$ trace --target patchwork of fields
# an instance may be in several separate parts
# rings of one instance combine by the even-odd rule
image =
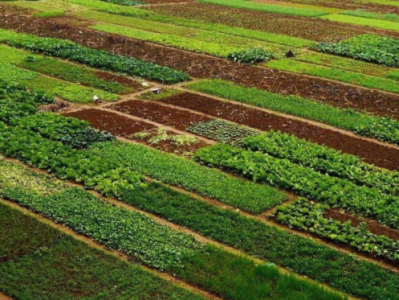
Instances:
[[[399,1],[392,0],[0,0],[0,299],[13,300],[108,299],[211,300],[399,300]]]

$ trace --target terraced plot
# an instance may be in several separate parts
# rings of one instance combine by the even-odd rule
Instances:
[[[337,1],[295,0],[48,0],[28,1],[0,1],[0,228],[0,298],[16,300],[128,299],[289,300],[399,300],[399,61],[398,4],[389,0],[341,0]]]

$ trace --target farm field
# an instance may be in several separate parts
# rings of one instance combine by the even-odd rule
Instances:
[[[0,300],[115,300],[399,300],[399,2],[393,0],[0,0]]]

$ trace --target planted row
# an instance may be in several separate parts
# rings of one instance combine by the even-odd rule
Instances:
[[[165,153],[142,145],[127,143],[117,142],[115,143],[98,143],[91,146],[88,150],[92,155],[110,160],[117,164],[123,164],[132,168],[143,174],[162,181],[166,183],[178,186],[206,197],[210,197],[218,200],[221,202],[255,214],[259,214],[268,209],[282,202],[287,199],[286,195],[271,187],[246,181],[238,178],[232,177],[217,170],[205,167],[185,158]]]
[[[363,299],[378,300],[396,300],[399,293],[399,278],[398,274],[371,263],[333,249],[307,238],[292,234],[254,219],[245,217],[236,212],[230,211],[174,190],[157,183],[150,183],[146,189],[139,188],[134,190],[125,192],[120,200],[197,232],[202,235],[245,252],[251,255],[271,262],[350,294]]]
[[[242,145],[242,140],[246,137],[251,136],[259,134],[259,132],[255,130],[224,121],[219,119],[203,122],[199,122],[192,125],[186,129],[189,132],[215,140],[222,143],[227,143],[237,145]]]
[[[48,299],[76,299],[78,295],[84,295],[84,299],[121,299],[125,297],[129,299],[181,300],[189,299],[204,300],[201,296],[178,287],[145,271],[137,265],[122,261],[115,257],[94,249],[43,223],[3,204],[0,204],[0,238],[2,245],[0,252],[0,290],[15,299],[39,299],[44,297]]]
[[[325,203],[336,208],[341,208],[362,216],[376,219],[383,224],[386,224],[395,228],[399,229],[399,198],[381,193],[378,189],[374,189],[362,186],[358,186],[351,182],[319,173],[309,168],[294,164],[288,160],[284,159],[278,159],[263,153],[244,150],[227,145],[222,144],[200,149],[195,154],[195,158],[199,161],[208,165],[220,167],[240,174],[251,179],[251,180],[265,183],[292,191],[297,194]]]
[[[114,136],[107,132],[103,132],[92,128],[88,122],[79,120],[75,118],[68,118],[60,115],[48,113],[40,113],[15,120],[11,123],[12,126],[16,126],[22,129],[38,133],[43,137],[54,141],[58,141],[73,148],[78,149],[86,148],[93,143],[111,141],[115,140]]]
[[[248,104],[255,106],[289,114],[329,124],[336,127],[345,129],[367,137],[375,138],[382,141],[399,145],[399,122],[390,118],[378,117],[360,113],[350,109],[343,109],[331,106],[296,96],[283,96],[283,95],[253,88],[247,88],[226,81],[216,80],[204,80],[198,82],[187,84],[189,89]]]
[[[367,225],[364,223],[356,227],[352,225],[350,221],[344,222],[330,218],[323,217],[329,207],[326,205],[316,204],[302,198],[287,206],[280,206],[275,213],[276,220],[281,223],[290,227],[314,234],[331,241],[344,244],[353,247],[359,251],[396,262],[399,260],[399,242],[383,235],[377,235],[372,233],[367,229]]]
[[[269,131],[256,136],[248,137],[243,140],[243,147],[255,151],[259,151],[281,159],[287,159],[292,162],[332,176],[335,176],[350,180],[358,184],[378,189],[386,193],[395,195],[399,194],[399,173],[387,171],[368,164],[364,162],[356,156],[345,154],[331,148],[306,141],[291,135],[279,132]]]
[[[190,78],[186,73],[137,59],[114,55],[106,52],[85,47],[71,41],[53,38],[47,38],[13,32],[5,30],[0,30],[1,36],[0,41],[14,47],[21,48],[51,56],[66,59],[94,67],[140,77],[169,84],[190,80]]]
[[[341,41],[337,43],[323,43],[312,45],[311,48],[312,49],[322,52],[345,56],[360,60],[381,64],[392,67],[399,67],[399,46],[398,39],[389,37],[385,37],[374,35],[366,34],[364,35],[356,36],[346,40]]]
[[[266,265],[256,265],[251,261],[247,259],[197,241],[187,234],[178,232],[164,225],[160,225],[143,214],[112,205],[81,189],[75,188],[67,188],[49,195],[38,195],[21,187],[1,190],[1,195],[58,222],[66,225],[70,228],[89,237],[111,249],[123,252],[150,266],[174,275],[190,283],[210,291],[226,299],[237,300],[243,300],[248,299],[261,300],[267,297],[272,300],[306,299],[313,300],[345,299],[343,297],[327,291],[315,284],[281,273],[274,267]],[[29,175],[22,179],[26,181],[35,180],[37,175]]]
[[[34,132],[16,127],[8,126],[0,122],[0,151],[3,155],[19,159],[27,163],[32,166],[47,170],[62,179],[84,183],[85,187],[94,189],[108,196],[120,194],[123,189],[132,189],[143,184],[143,177],[138,173],[107,160],[102,159],[82,150],[76,150],[59,142],[47,140],[38,134]]]

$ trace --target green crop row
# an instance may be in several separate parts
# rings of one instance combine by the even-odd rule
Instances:
[[[285,159],[278,159],[263,153],[250,151],[234,147],[227,145],[222,144],[200,149],[195,153],[195,158],[199,161],[210,166],[214,166],[233,171],[246,177],[256,182],[261,182],[292,191],[297,194],[329,205],[335,208],[341,208],[353,213],[366,217],[376,219],[381,223],[399,229],[398,221],[399,219],[399,198],[393,196],[382,194],[379,190],[357,185],[349,181],[325,175],[303,166],[297,165]]]
[[[112,71],[123,73],[128,75],[140,77],[169,84],[185,81],[191,79],[186,73],[137,59],[114,55],[106,52],[85,47],[71,41],[52,38],[46,38],[29,35],[0,29],[1,35],[0,42],[7,44],[14,47],[21,48],[51,56],[67,59],[90,66]]]
[[[273,4],[259,3],[249,1],[235,0],[197,0],[198,2],[217,5],[226,6],[235,8],[248,9],[253,10],[270,13],[277,13],[281,14],[298,16],[307,17],[316,17],[325,15],[329,14],[322,7],[310,9],[278,5]]]
[[[287,159],[295,163],[332,176],[336,176],[342,178],[355,182],[356,184],[363,185],[381,190],[385,193],[399,195],[399,173],[387,171],[368,164],[364,162],[356,156],[345,154],[339,151],[298,138],[294,136],[278,132],[270,131],[259,135],[246,138],[243,141],[243,147],[255,151],[259,151],[281,159]]]
[[[331,21],[357,25],[375,28],[386,30],[399,31],[399,25],[397,22],[393,22],[380,19],[376,20],[371,18],[365,18],[361,16],[348,15],[344,14],[329,14],[331,15],[327,15],[321,16],[321,19],[329,20]]]
[[[8,127],[4,123],[0,123],[0,152],[6,156],[19,159],[27,163],[32,166],[47,170],[60,178],[67,180],[72,180],[83,183],[87,188],[91,188],[100,192],[105,195],[116,195],[121,193],[122,189],[131,189],[142,184],[143,177],[138,173],[125,168],[81,150],[75,150],[70,147],[58,142],[48,140],[33,132],[16,127]]]
[[[318,300],[345,299],[334,293],[326,291],[317,285],[281,273],[274,267],[265,264],[257,265],[245,258],[224,251],[199,242],[187,234],[178,232],[164,225],[160,225],[143,214],[112,205],[81,189],[75,188],[66,188],[48,195],[35,194],[23,188],[6,188],[1,190],[2,196],[67,226],[77,232],[85,235],[106,246],[111,249],[123,252],[150,266],[172,274],[190,283],[210,291],[221,296],[225,299],[238,300],[250,299],[261,300],[268,297],[272,300],[307,299]],[[37,175],[31,174],[20,179],[26,181],[36,180]],[[7,170],[13,167],[9,163]],[[45,176],[41,175],[41,179],[46,180]]]
[[[372,233],[367,229],[367,225],[364,223],[356,227],[351,225],[351,221],[343,222],[331,218],[327,218],[323,216],[328,209],[327,205],[316,204],[302,198],[287,206],[282,206],[277,209],[275,216],[277,221],[292,228],[295,228],[321,237],[337,243],[341,243],[353,247],[359,251],[390,260],[395,261],[399,261],[399,242],[387,237],[383,235],[377,235]]]
[[[11,125],[18,127],[22,129],[38,133],[43,137],[54,141],[58,141],[73,148],[78,149],[86,148],[96,142],[103,142],[115,140],[115,137],[108,133],[99,131],[91,127],[88,122],[83,121],[73,118],[68,118],[60,115],[48,113],[40,113],[38,114],[30,115],[24,118],[14,119]]]
[[[135,92],[137,88],[127,85],[129,84],[123,84],[112,80],[112,74],[109,75],[110,79],[102,78],[93,70],[54,59],[46,57],[42,57],[28,56],[17,66],[54,77],[88,86],[119,94],[126,94]],[[138,87],[138,82],[136,84]]]
[[[280,112],[286,113],[321,122],[351,131],[364,136],[399,145],[399,122],[389,118],[377,117],[361,113],[351,110],[338,108],[295,96],[283,96],[283,95],[253,88],[243,87],[226,81],[216,80],[204,80],[198,82],[187,84],[187,88],[197,91],[240,102]]]
[[[76,299],[78,294],[88,300],[101,299],[146,299],[169,300],[203,300],[203,297],[178,287],[145,271],[133,263],[126,263],[112,256],[91,248],[87,245],[74,239],[59,231],[5,205],[0,203],[0,238],[2,245],[0,252],[0,290],[15,299],[39,299],[44,297],[48,299]]]
[[[129,204],[164,218],[174,223],[191,229],[207,237],[238,249],[251,255],[271,262],[360,298],[374,300],[396,300],[399,292],[399,278],[397,273],[388,270],[377,265],[363,260],[359,260],[355,257],[330,248],[307,238],[292,234],[254,219],[245,217],[236,212],[229,211],[206,202],[176,191],[157,183],[151,183],[144,189],[137,189],[124,193],[121,200]]]
[[[341,41],[337,43],[320,43],[311,46],[311,49],[327,53],[350,57],[356,59],[374,63],[376,63],[392,67],[399,67],[399,46],[398,39],[389,37],[385,37],[374,35],[366,34],[364,35],[356,36],[346,40]]]
[[[266,63],[266,66],[272,68],[301,74],[305,74],[338,81],[378,90],[395,93],[399,93],[399,82],[394,80],[371,76],[340,69],[333,67],[327,67],[289,59],[284,59],[280,60],[274,60]]]
[[[271,207],[277,205],[288,198],[285,194],[267,186],[253,183],[248,181],[233,177],[216,170],[202,166],[185,158],[158,151],[142,145],[136,144],[118,142],[116,143],[101,143],[95,144],[88,149],[92,155],[113,161],[114,163],[123,164],[132,168],[143,174],[162,181],[166,183],[178,186],[206,197],[210,197],[227,204],[255,214],[259,214]]]
[[[359,17],[373,19],[388,21],[395,22],[399,22],[399,15],[392,13],[379,13],[371,11],[361,10],[357,10],[351,11],[350,9],[349,11],[345,11],[341,14],[346,15]]]
[[[119,99],[118,96],[107,92],[91,88],[84,87],[73,83],[65,82],[55,79],[43,76],[38,73],[23,69],[8,63],[2,63],[0,66],[0,80],[6,81],[12,83],[19,83],[35,90],[53,94],[61,98],[72,102],[83,103],[93,102],[93,96],[96,95],[101,99],[105,101],[115,101]]]
[[[226,143],[236,145],[242,145],[242,139],[249,136],[258,135],[259,133],[258,131],[244,127],[218,119],[209,121],[196,123],[187,128],[186,130],[200,136],[203,136],[217,141],[222,143]]]
[[[147,3],[142,1],[128,0],[99,0],[101,1],[115,4],[127,6],[135,6],[145,4]]]
[[[322,53],[314,52],[309,52],[305,54],[297,56],[295,60],[299,61],[313,64],[326,66],[353,72],[360,73],[367,75],[395,80],[399,80],[399,70],[380,65],[378,65],[348,58],[339,56]]]
[[[152,31],[155,29],[157,32],[164,33],[174,34],[186,37],[194,36],[203,37],[208,36],[209,41],[216,41],[222,36],[222,40],[231,39],[235,36],[246,38],[240,40],[246,44],[252,40],[252,42],[263,41],[268,42],[273,44],[284,45],[296,48],[300,48],[308,46],[313,43],[309,40],[266,32],[235,27],[218,24],[210,23],[187,19],[166,16],[149,11],[137,9],[137,15],[127,17],[119,15],[113,15],[109,13],[105,13],[94,11],[89,14],[85,13],[78,13],[76,15],[93,20]],[[240,39],[236,39],[237,43]],[[216,33],[222,33],[222,35]]]
[[[21,117],[26,116],[33,114],[37,112],[37,107],[41,104],[47,104],[53,102],[53,96],[40,92],[32,91],[28,91],[26,87],[20,85],[14,84],[9,84],[0,80],[0,120],[1,120],[7,123]]]

